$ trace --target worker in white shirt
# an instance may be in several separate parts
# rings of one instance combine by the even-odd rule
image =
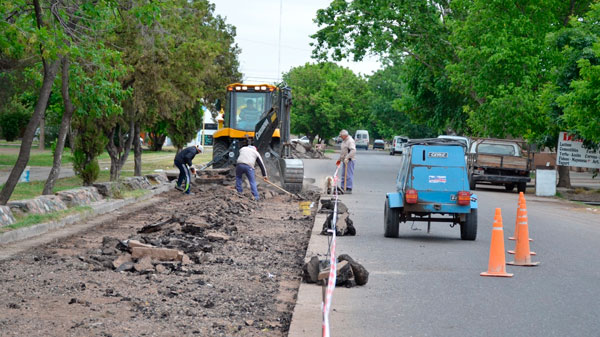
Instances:
[[[257,162],[261,170],[264,181],[268,180],[265,166],[260,155],[255,146],[249,145],[241,148],[237,161],[236,170],[236,189],[239,193],[243,192],[242,182],[243,184],[243,175],[245,174],[250,184],[252,193],[256,200],[259,200],[259,196],[255,176],[255,170],[254,168]]]

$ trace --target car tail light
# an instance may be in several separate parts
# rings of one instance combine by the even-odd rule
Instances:
[[[407,189],[405,197],[407,204],[416,204],[418,200],[418,194],[416,190],[414,189]]]
[[[469,205],[470,203],[471,195],[469,191],[459,191],[458,193],[457,204],[462,206]]]

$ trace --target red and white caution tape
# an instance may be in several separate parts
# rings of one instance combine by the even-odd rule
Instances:
[[[328,277],[328,281],[324,301],[322,304],[323,317],[322,328],[322,337],[330,337],[329,314],[333,293],[336,283],[336,278],[337,260],[335,255],[336,243],[336,225],[337,219],[338,191],[337,183],[338,181],[338,172],[340,167],[338,164],[333,178],[334,182],[333,183],[335,191],[334,194],[334,207],[331,227],[328,231],[332,233],[329,249],[330,265],[330,271]]]

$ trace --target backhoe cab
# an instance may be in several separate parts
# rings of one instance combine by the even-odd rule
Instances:
[[[241,147],[251,144],[256,147],[265,160],[268,167],[270,177],[280,180],[283,187],[290,192],[298,192],[302,190],[303,174],[303,162],[298,159],[292,159],[290,153],[290,123],[291,89],[285,85],[275,86],[264,84],[253,85],[236,83],[227,86],[227,93],[225,106],[223,126],[213,136],[214,141],[212,166],[216,168],[223,168],[235,164]]]

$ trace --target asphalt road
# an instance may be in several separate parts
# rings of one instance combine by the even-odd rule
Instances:
[[[531,260],[542,262],[538,267],[507,267],[508,272],[515,273],[513,278],[482,278],[479,273],[487,270],[492,225],[495,207],[503,209],[505,249],[514,249],[514,241],[506,240],[514,231],[518,194],[491,188],[478,188],[479,206],[479,224],[477,241],[460,241],[459,225],[453,228],[443,223],[433,223],[428,235],[426,223],[405,223],[400,225],[400,238],[395,239],[383,237],[383,206],[386,192],[393,191],[400,158],[381,151],[360,151],[356,165],[354,194],[341,196],[349,209],[358,233],[356,237],[338,237],[338,254],[346,253],[363,263],[370,273],[369,283],[365,287],[335,288],[331,317],[331,336],[600,336],[600,212],[553,198],[536,198],[531,188],[526,195],[532,251],[538,252]],[[289,336],[316,335],[320,333],[320,287],[303,283]],[[334,162],[330,160],[305,160],[305,176],[316,180],[317,185],[334,172]],[[513,256],[505,254],[508,262]],[[313,240],[324,240],[313,235]]]

